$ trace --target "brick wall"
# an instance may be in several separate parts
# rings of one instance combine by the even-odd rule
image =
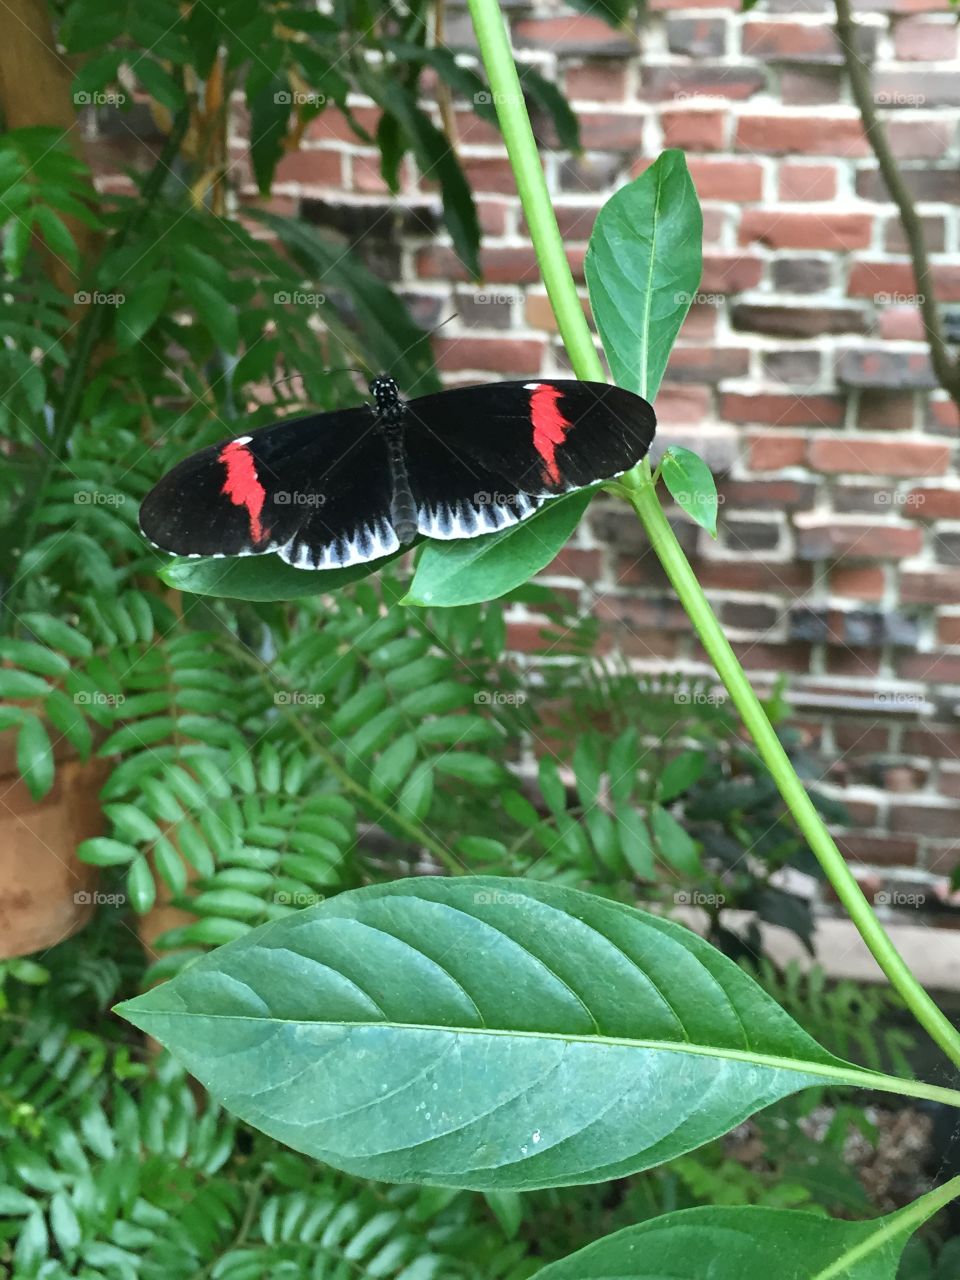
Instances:
[[[704,277],[658,398],[661,440],[695,447],[717,470],[724,507],[718,542],[678,521],[682,539],[743,663],[761,688],[786,672],[792,703],[822,766],[823,786],[846,799],[855,824],[841,839],[873,891],[925,894],[927,908],[940,899],[960,850],[960,487],[957,410],[932,384],[903,236],[845,85],[828,0],[775,0],[762,12],[741,15],[736,0],[651,0],[652,12],[636,41],[556,4],[506,5],[520,55],[563,86],[580,114],[585,154],[544,153],[555,206],[578,281],[592,221],[607,195],[669,146],[683,148],[704,206]],[[313,123],[301,152],[283,161],[275,207],[338,231],[407,295],[423,324],[458,313],[437,338],[439,364],[452,382],[566,369],[497,132],[464,109],[456,112],[460,151],[478,198],[485,235],[483,288],[470,284],[438,228],[436,194],[406,163],[400,202],[386,197],[374,151],[358,146],[343,119],[330,110]],[[873,64],[875,89],[923,216],[939,289],[960,320],[958,138],[960,71],[956,20],[938,0],[867,0],[859,4],[861,50]],[[606,620],[623,651],[643,667],[704,670],[702,655],[632,515],[601,505],[548,575]],[[473,45],[467,13],[455,4],[448,11],[448,43]],[[246,162],[241,123],[232,152],[241,180]],[[374,109],[358,101],[357,114],[369,128]],[[518,620],[518,645],[532,632]]]

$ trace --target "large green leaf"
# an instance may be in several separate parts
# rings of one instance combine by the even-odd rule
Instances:
[[[118,1007],[123,1016],[167,1046],[216,1097],[245,1121],[318,1159],[363,1177],[487,1189],[520,1189],[591,1182],[627,1175],[707,1142],[769,1103],[806,1086],[827,1081],[891,1086],[888,1078],[847,1066],[816,1043],[743,972],[699,937],[675,923],[565,887],[492,877],[426,877],[352,891],[262,928],[201,959],[172,980]]]
[[[702,267],[702,217],[697,196],[682,152],[668,149],[643,175],[611,196],[597,217],[586,254],[585,271],[592,310],[615,383],[652,401],[657,393],[674,340],[698,288]]]
[[[254,601],[288,600],[332,591],[368,576],[405,553],[405,549],[379,560],[340,569],[310,571],[295,568],[274,555],[215,558],[176,558],[160,570],[159,576],[168,585],[176,589],[209,596]]]
[[[461,606],[499,598],[526,582],[554,559],[573,533],[593,495],[593,490],[585,490],[549,502],[528,520],[501,532],[477,538],[450,542],[429,541],[420,556],[413,582],[403,603],[437,607]]]
[[[795,1211],[763,1207],[697,1208],[670,1213],[615,1233],[538,1272],[536,1280],[661,1280],[668,1275],[673,1280],[894,1280],[904,1244],[917,1227],[950,1198],[946,1188],[940,1188],[894,1214],[867,1222],[842,1221]],[[960,1180],[954,1179],[954,1194],[960,1194]]]

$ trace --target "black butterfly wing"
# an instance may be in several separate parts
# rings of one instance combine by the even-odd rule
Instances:
[[[287,562],[303,568],[334,568],[378,558],[399,546],[390,522],[391,479],[386,445],[369,406],[290,420],[211,446],[185,459],[164,476],[145,498],[140,510],[140,527],[147,538],[164,551],[187,556],[227,556],[276,553]]]
[[[461,538],[502,528],[528,517],[550,497],[619,475],[634,466],[649,450],[657,424],[652,407],[640,397],[611,385],[571,380],[498,383],[443,392],[411,401],[407,407],[404,436],[410,485],[417,505],[419,531],[434,538]]]

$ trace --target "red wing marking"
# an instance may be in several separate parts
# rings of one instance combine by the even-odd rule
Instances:
[[[221,492],[228,496],[232,503],[245,508],[248,514],[251,540],[257,544],[269,535],[269,529],[265,529],[261,521],[261,514],[266,496],[266,492],[257,475],[254,459],[244,444],[234,440],[220,451],[219,458],[226,468],[226,476]]]
[[[548,383],[540,383],[533,389],[530,400],[530,415],[533,426],[533,446],[544,462],[544,477],[546,482],[556,485],[561,484],[561,477],[556,463],[555,454],[557,446],[563,442],[572,424],[565,419],[557,404],[561,393],[560,389]]]

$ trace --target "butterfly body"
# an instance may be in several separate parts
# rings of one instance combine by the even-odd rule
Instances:
[[[646,401],[617,387],[569,380],[508,382],[456,389],[405,402],[394,379],[382,375],[370,382],[372,404],[278,423],[204,449],[182,461],[161,479],[141,505],[140,522],[144,534],[159,548],[179,555],[214,556],[274,553],[297,568],[327,569],[376,560],[412,543],[419,534],[443,540],[473,537],[500,530],[529,517],[550,498],[623,473],[646,454],[655,431],[655,416]]]

